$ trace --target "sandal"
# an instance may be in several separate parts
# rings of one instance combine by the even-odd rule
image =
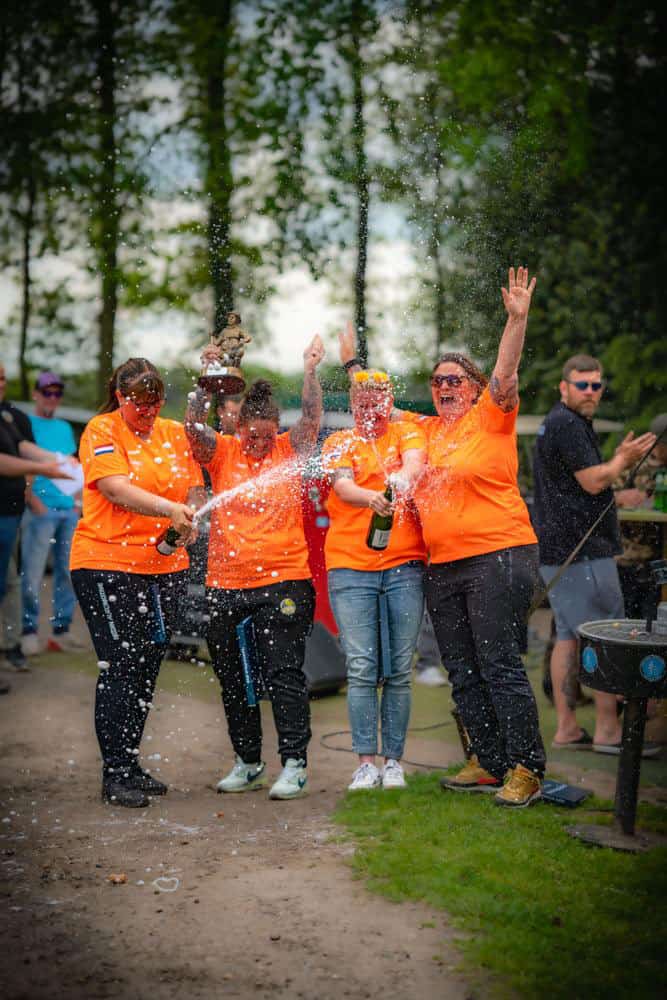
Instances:
[[[589,733],[582,727],[581,734],[578,739],[566,742],[562,742],[552,741],[552,749],[563,750],[589,750],[593,748],[593,740]]]
[[[594,752],[611,755],[620,755],[622,747],[622,743],[620,740],[618,743],[608,744],[593,744],[592,749]],[[641,754],[642,758],[651,758],[657,756],[660,752],[661,748],[660,744],[646,741],[643,745]]]

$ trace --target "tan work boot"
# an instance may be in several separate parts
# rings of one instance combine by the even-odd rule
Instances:
[[[537,775],[518,763],[515,768],[509,770],[504,786],[495,796],[495,801],[497,805],[519,808],[527,807],[541,798],[541,782]]]
[[[479,763],[477,756],[473,754],[461,770],[456,775],[440,779],[440,784],[443,790],[457,790],[469,792],[477,792],[490,793],[502,788],[502,781],[483,769]]]

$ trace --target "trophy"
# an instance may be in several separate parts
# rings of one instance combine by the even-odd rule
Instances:
[[[241,317],[238,312],[228,312],[227,317],[227,325],[222,331],[210,333],[210,343],[220,348],[221,354],[220,359],[207,362],[198,381],[200,386],[208,392],[214,392],[224,395],[237,395],[245,389],[245,380],[239,367],[247,344],[253,339],[240,327]]]

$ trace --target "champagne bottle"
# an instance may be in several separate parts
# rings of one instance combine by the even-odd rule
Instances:
[[[377,551],[381,551],[387,548],[393,523],[393,512],[386,516],[373,512],[366,541],[367,546],[372,549]],[[389,503],[393,503],[393,493],[391,485],[388,484],[383,494]]]
[[[168,556],[173,554],[180,546],[180,539],[181,537],[175,527],[172,525],[161,533],[156,542],[156,549],[162,555]]]

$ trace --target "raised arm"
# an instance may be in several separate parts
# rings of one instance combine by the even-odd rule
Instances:
[[[315,447],[322,414],[322,391],[317,372],[317,365],[322,361],[325,353],[323,343],[319,335],[316,335],[304,351],[304,377],[302,397],[302,416],[290,431],[290,442],[297,455],[306,457]]]
[[[194,460],[204,466],[212,460],[216,448],[217,434],[207,423],[210,407],[210,398],[208,393],[198,385],[194,390],[188,393],[184,423],[185,430],[191,447]]]
[[[500,343],[496,362],[489,386],[491,396],[498,407],[505,412],[512,411],[518,402],[518,369],[521,358],[532,294],[536,284],[536,276],[528,281],[528,270],[520,266],[515,273],[512,266],[509,270],[509,289],[502,287],[502,295],[507,314],[507,319]]]

